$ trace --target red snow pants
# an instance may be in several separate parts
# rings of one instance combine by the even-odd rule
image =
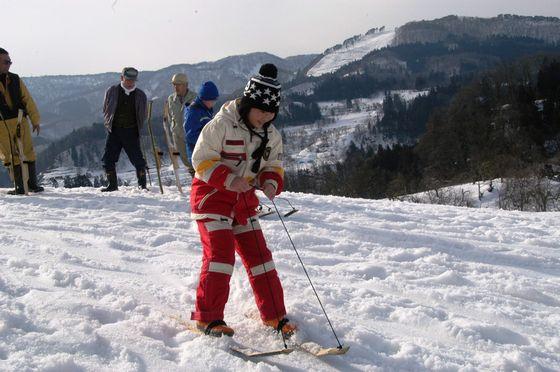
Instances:
[[[244,226],[226,219],[221,220],[205,219],[197,221],[203,249],[203,257],[199,283],[197,291],[196,310],[191,313],[191,319],[204,322],[210,322],[216,320],[224,320],[224,310],[229,294],[229,282],[234,269],[235,257],[235,251],[240,256],[247,272],[262,320],[269,320],[284,317],[286,313],[284,302],[283,289],[277,274],[270,250],[268,250],[257,216],[248,218]]]

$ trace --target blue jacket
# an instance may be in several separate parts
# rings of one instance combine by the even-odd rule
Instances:
[[[184,125],[187,153],[189,162],[192,162],[192,154],[199,136],[203,128],[213,117],[213,109],[209,109],[204,105],[198,96],[193,103],[184,110]]]

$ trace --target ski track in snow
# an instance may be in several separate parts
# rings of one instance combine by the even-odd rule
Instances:
[[[233,339],[214,339],[185,332],[172,315],[187,318],[193,308],[202,252],[195,224],[188,218],[188,197],[182,197],[171,187],[161,196],[155,187],[148,193],[126,187],[107,196],[93,189],[53,189],[28,197],[0,197],[0,371],[146,371],[217,370],[297,371],[324,370],[410,371],[437,370],[453,371],[500,370],[560,371],[560,213],[526,213],[415,204],[290,193],[283,194],[301,211],[284,220],[342,342],[351,347],[347,355],[319,359],[300,351],[287,355],[248,360],[235,356],[227,350],[234,340],[244,345],[262,349],[283,347],[280,338],[260,325],[247,277],[238,258],[233,276],[225,320],[238,331]],[[278,218],[271,215],[261,220],[283,284],[289,317],[300,326],[297,341],[313,340],[329,346],[337,346]],[[276,199],[281,211],[289,210],[284,200]]]

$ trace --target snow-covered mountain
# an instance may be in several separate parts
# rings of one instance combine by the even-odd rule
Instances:
[[[395,45],[419,43],[432,43],[445,40],[450,36],[467,36],[478,39],[483,39],[493,36],[502,35],[510,37],[525,37],[540,40],[554,44],[560,42],[560,19],[556,17],[545,17],[539,16],[533,17],[504,14],[496,17],[488,18],[456,16],[450,16],[428,21],[418,21],[410,22],[397,29],[394,41]]]
[[[44,125],[43,135],[49,138],[59,138],[75,129],[102,121],[102,110],[103,96],[106,89],[119,81],[119,72],[87,75],[78,75],[26,77],[25,81],[38,105]],[[256,73],[263,63],[271,62],[278,66],[281,81],[289,81],[297,71],[305,67],[316,55],[308,55],[289,57],[284,59],[267,53],[252,53],[252,54],[228,57],[214,62],[204,62],[196,64],[183,64],[170,66],[156,71],[140,71],[138,86],[146,92],[149,98],[159,97],[158,101],[154,102],[154,115],[161,115],[164,100],[172,91],[170,80],[173,74],[182,72],[187,74],[190,82],[189,88],[196,91],[201,83],[208,80],[214,81],[218,86],[223,97],[245,86],[248,77]]]
[[[475,39],[483,40],[491,36],[524,37],[545,41],[546,43],[555,44],[560,40],[560,19],[553,17],[531,17],[512,15],[502,15],[490,18],[470,17],[461,17],[453,15],[437,19],[409,22],[393,30],[385,30],[385,27],[375,28],[362,35],[356,35],[333,47],[327,49],[306,68],[306,75],[310,77],[317,77],[332,73],[353,62],[360,60],[370,53],[388,46],[395,46],[407,44],[428,44],[447,40],[454,37],[459,38],[469,37]],[[377,65],[385,64],[398,66],[400,61],[393,59],[389,55],[377,59]]]
[[[395,31],[386,31],[383,27],[382,30],[373,29],[362,35],[358,35],[346,40],[342,43],[328,49],[319,57],[311,65],[307,70],[307,76],[315,77],[334,72],[344,65],[361,59],[367,54],[375,50],[391,45],[395,36]]]
[[[198,231],[188,216],[188,197],[172,191],[160,196],[156,187],[145,193],[128,187],[106,196],[92,189],[54,189],[29,197],[0,197],[0,371],[186,371],[231,370],[262,371],[427,371],[560,371],[560,249],[560,213],[526,213],[415,204],[384,200],[369,200],[289,193],[282,195],[301,211],[284,220],[342,344],[351,346],[347,355],[318,358],[300,350],[287,355],[243,360],[228,349],[236,343],[263,350],[282,347],[282,340],[256,320],[257,312],[244,269],[239,262],[235,265],[225,319],[237,332],[233,338],[215,339],[189,333],[173,317],[186,317],[193,308],[201,258]],[[328,346],[337,346],[278,218],[270,216],[261,220],[284,288],[289,318],[300,327],[294,341],[313,340]],[[276,199],[281,212],[290,210],[285,200]]]

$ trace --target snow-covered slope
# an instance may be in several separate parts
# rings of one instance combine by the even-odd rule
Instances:
[[[361,59],[367,54],[373,51],[387,46],[391,44],[395,36],[395,31],[382,31],[384,32],[370,33],[354,38],[350,39],[338,48],[332,48],[325,51],[323,57],[314,64],[307,72],[307,76],[319,76],[336,71],[343,66],[347,64]]]
[[[238,331],[233,339],[214,339],[185,332],[170,316],[188,314],[193,308],[201,255],[197,230],[188,217],[188,199],[170,191],[160,196],[155,188],[146,194],[129,187],[106,196],[93,189],[49,189],[43,194],[26,197],[0,196],[0,371],[124,371],[293,370],[465,371],[486,370],[560,371],[560,213],[526,213],[378,201],[289,193],[285,195],[300,211],[285,220],[341,340],[352,348],[347,355],[320,359],[300,351],[287,355],[245,361],[227,351],[233,341],[261,349],[281,346],[281,340],[254,320],[256,309],[242,264],[236,263],[225,319]],[[332,346],[336,345],[278,219],[270,216],[262,222],[284,286],[289,317],[301,327],[297,340],[311,339]],[[276,201],[281,210],[287,210],[285,200]]]
[[[286,158],[287,170],[307,169],[328,164],[336,164],[344,159],[349,146],[353,142],[359,145],[365,143],[369,145],[379,144],[384,145],[392,145],[394,142],[381,136],[374,136],[369,133],[368,126],[373,126],[379,113],[381,105],[374,99],[355,99],[363,110],[358,111],[347,109],[345,103],[336,101],[322,102],[319,105],[324,119],[320,123],[290,127],[283,130],[285,141],[285,150],[290,156]]]
[[[386,93],[379,93],[368,98],[357,98],[347,101],[329,101],[317,102],[323,119],[318,122],[311,124],[282,128],[286,154],[293,154],[286,157],[287,170],[308,169],[319,165],[340,163],[345,157],[349,146],[352,142],[359,147],[370,147],[375,148],[379,145],[386,147],[400,142],[397,138],[384,136],[381,132],[371,130],[375,127],[378,118],[383,117],[382,104]],[[404,100],[409,101],[420,95],[427,94],[427,91],[395,90],[390,93],[400,95]]]

